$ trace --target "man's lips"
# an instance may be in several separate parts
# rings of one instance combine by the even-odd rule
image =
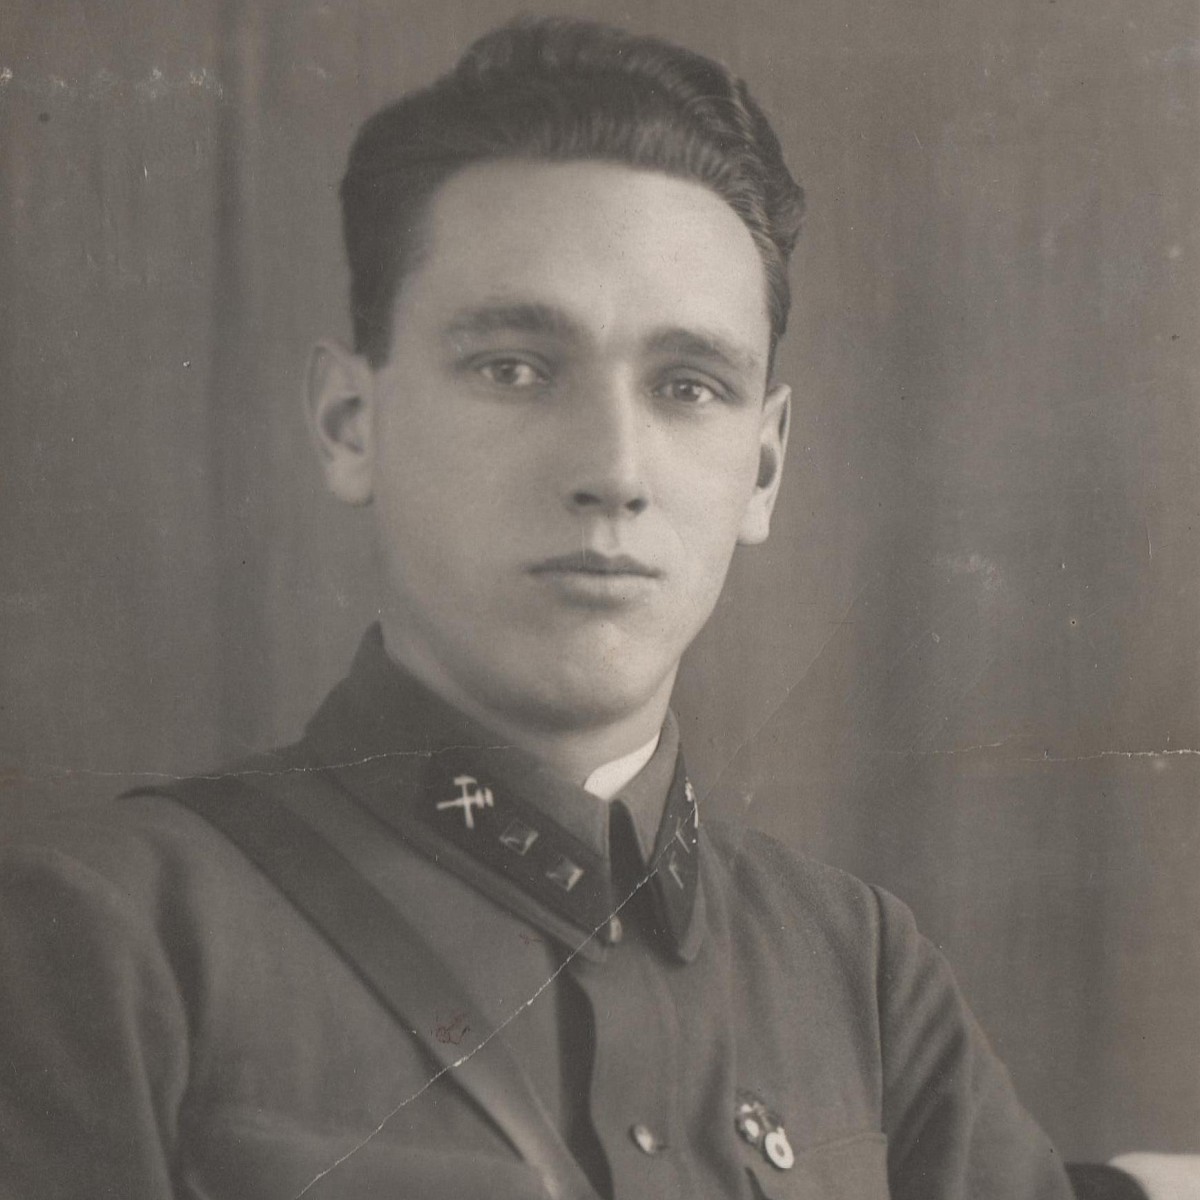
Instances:
[[[606,555],[590,551],[580,551],[543,560],[534,564],[529,571],[536,575],[552,574],[602,576],[633,576],[653,579],[661,576],[662,572],[629,555]]]

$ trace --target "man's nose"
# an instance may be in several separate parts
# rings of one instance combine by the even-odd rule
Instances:
[[[647,414],[643,412],[633,389],[615,384],[593,390],[581,398],[570,433],[572,445],[567,457],[571,465],[566,481],[566,504],[575,513],[613,518],[638,515],[650,505],[650,495],[645,476],[645,439],[648,435]]]

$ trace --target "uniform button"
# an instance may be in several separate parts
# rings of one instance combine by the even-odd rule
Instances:
[[[612,945],[620,943],[623,937],[623,926],[619,916],[613,916],[609,921],[605,930],[604,939],[607,944]]]
[[[630,1135],[638,1148],[648,1155],[654,1155],[660,1152],[664,1147],[658,1138],[648,1126],[642,1123],[637,1123],[630,1128]]]

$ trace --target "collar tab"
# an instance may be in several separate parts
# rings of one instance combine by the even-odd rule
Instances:
[[[496,738],[440,699],[388,658],[378,626],[365,635],[349,675],[330,695],[309,726],[305,739],[338,782],[387,826],[450,872],[528,921],[532,918],[569,947],[602,952],[624,896],[615,896],[610,859],[602,838],[590,845],[549,814],[576,794],[600,806],[624,800],[602,801],[554,775],[541,763],[518,749],[497,744]],[[671,718],[643,772],[623,790],[635,810],[640,810],[639,785],[665,776],[672,756],[675,765],[651,854],[645,855],[651,826],[641,836],[657,919],[669,949],[687,962],[696,955],[703,935],[703,892],[698,886],[698,815],[695,792],[687,777]]]

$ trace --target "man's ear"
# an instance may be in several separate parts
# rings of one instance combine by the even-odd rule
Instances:
[[[754,491],[743,514],[738,540],[743,545],[760,544],[766,540],[781,481],[791,414],[791,390],[785,385],[777,385],[770,390],[765,399],[761,417],[758,472]]]
[[[364,505],[371,501],[373,494],[374,429],[375,423],[373,373],[367,361],[336,341],[324,339],[316,344],[311,352],[307,376],[307,396],[311,430],[328,487],[337,498],[350,505]]]

